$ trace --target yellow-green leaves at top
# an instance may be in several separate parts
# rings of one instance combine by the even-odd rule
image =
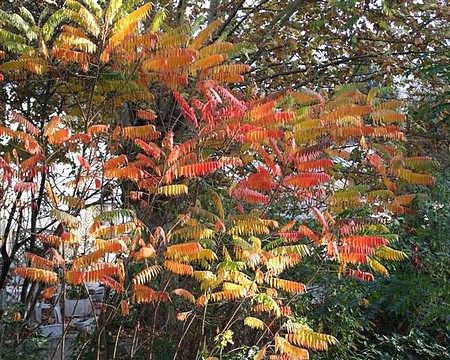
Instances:
[[[97,0],[82,0],[85,5],[89,8],[96,17],[101,18],[103,13],[102,7],[99,4]]]
[[[167,16],[167,12],[165,8],[162,8],[156,13],[148,29],[149,32],[157,32],[160,28],[162,24]]]
[[[68,11],[68,14],[71,14],[71,18],[84,28],[86,32],[96,37],[100,34],[101,27],[100,25],[99,18],[93,15],[91,11],[87,9],[87,8],[77,1],[73,0],[67,0],[66,6],[74,12],[72,15],[70,11]]]
[[[130,35],[133,31],[137,29],[138,23],[148,17],[152,8],[152,3],[148,2],[127,15],[116,22],[113,29],[112,35],[109,42],[113,45],[120,43],[126,36]],[[114,1],[110,2],[113,3]]]
[[[56,29],[61,23],[67,19],[67,9],[61,8],[53,13],[47,20],[44,24],[41,29],[43,37],[46,42],[48,42],[54,34],[54,33]]]
[[[119,10],[122,5],[122,0],[111,0],[107,9],[106,8],[105,17],[105,25],[108,26],[112,24]]]

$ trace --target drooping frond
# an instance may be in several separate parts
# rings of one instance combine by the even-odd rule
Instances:
[[[265,282],[269,284],[271,286],[276,288],[281,289],[287,292],[303,293],[306,292],[306,287],[304,284],[297,282],[289,280],[273,277],[267,277],[266,279],[265,277]]]
[[[140,261],[148,258],[152,258],[156,256],[156,252],[154,248],[151,244],[147,244],[147,245],[139,249],[139,251],[135,252],[133,255],[133,256],[136,261]]]
[[[169,237],[173,237],[185,240],[190,240],[195,241],[207,239],[211,239],[214,235],[214,230],[208,228],[203,226],[186,226],[179,229],[172,231],[169,235]]]
[[[158,194],[161,194],[165,196],[174,196],[187,195],[188,193],[188,188],[186,185],[182,184],[175,184],[177,185],[173,185],[161,186],[158,190]]]
[[[310,249],[307,245],[303,244],[295,244],[297,245],[279,246],[276,247],[270,251],[273,255],[277,256],[284,255],[298,254],[302,256],[306,256],[310,255]],[[303,233],[302,236],[304,236]]]
[[[172,291],[172,293],[181,297],[182,297],[188,301],[195,304],[196,300],[194,296],[188,291],[184,289],[180,288]]]
[[[199,163],[184,165],[177,168],[172,171],[173,177],[176,179],[182,177],[195,178],[205,176],[221,168],[223,164],[218,161],[211,161],[207,162]]]
[[[152,8],[152,2],[147,2],[135,10],[124,17],[118,20],[114,25],[112,31],[112,35],[109,40],[109,43],[114,46],[118,44],[122,41],[134,31],[138,28],[138,23],[148,17]]]
[[[404,260],[407,256],[404,252],[390,248],[389,246],[382,246],[377,249],[375,254],[380,258],[391,261],[399,261]]]
[[[149,282],[153,279],[161,272],[162,268],[161,266],[157,265],[152,265],[136,274],[132,280],[132,283],[135,284],[141,285],[145,284]]]
[[[249,203],[258,204],[267,204],[270,200],[269,196],[263,194],[257,191],[245,188],[241,188],[239,187],[234,189],[232,193],[234,197],[240,200],[243,200]]]
[[[52,209],[51,212],[55,219],[66,225],[67,227],[75,229],[79,227],[80,223],[80,219],[66,212],[61,211],[57,209]]]
[[[427,185],[433,185],[435,181],[434,177],[429,175],[421,174],[412,172],[411,170],[405,169],[397,169],[399,170],[395,170],[395,174],[399,177],[403,179],[412,184]]]
[[[324,351],[328,350],[329,345],[337,344],[337,339],[330,335],[315,332],[311,330],[308,326],[299,324],[293,324],[296,325],[292,327],[292,333],[285,335],[285,339],[291,343],[297,345],[310,349]]]
[[[148,141],[154,140],[160,137],[161,133],[157,131],[154,125],[148,124],[150,125],[134,126],[128,127],[124,127],[121,132],[123,139],[128,140],[135,140],[137,137],[143,140]]]
[[[190,48],[195,49],[199,49],[210,37],[213,33],[223,22],[221,19],[217,19],[207,26],[204,30],[200,31],[198,35],[194,38],[189,46]]]
[[[165,261],[164,262],[164,267],[170,271],[176,274],[181,275],[188,275],[192,276],[193,274],[193,268],[191,265],[183,264],[178,262],[167,260]]]
[[[109,288],[114,290],[116,293],[120,293],[122,291],[123,287],[120,283],[111,277],[106,275],[104,275],[97,281],[102,284]]]
[[[98,228],[91,234],[92,236],[105,238],[106,237],[115,237],[122,234],[128,233],[135,230],[136,228],[136,223],[134,222],[127,222],[125,223],[116,225],[108,226],[103,226]]]
[[[165,302],[170,301],[170,297],[168,293],[164,291],[157,291],[147,286],[143,285],[134,285],[133,290],[134,302],[138,304],[142,303]]]
[[[177,259],[184,256],[195,254],[202,250],[202,246],[197,242],[193,242],[189,243],[185,243],[172,245],[168,247],[166,251],[167,255],[168,258],[173,259]]]
[[[309,358],[309,354],[308,350],[292,345],[289,341],[282,337],[278,335],[276,335],[274,339],[275,339],[275,351],[278,352],[292,356],[293,356],[294,359],[299,360],[308,360]]]
[[[53,269],[55,265],[54,261],[41,257],[35,254],[29,252],[25,252],[25,256],[30,260],[31,266],[32,267],[38,268],[46,270],[53,270]]]
[[[54,272],[49,270],[33,268],[25,267],[18,267],[13,271],[19,276],[33,281],[47,283],[45,284],[53,285],[58,283],[58,275]]]
[[[109,221],[114,222],[126,220],[133,219],[137,216],[134,210],[128,209],[113,209],[115,210],[104,211],[95,217],[95,220],[102,221]]]
[[[412,170],[416,170],[423,171],[433,170],[439,167],[439,165],[436,160],[430,157],[424,156],[418,156],[416,157],[409,157],[404,159],[406,167]]]
[[[353,269],[349,269],[348,272],[349,276],[365,281],[374,281],[374,275],[368,272],[365,272],[358,270]]]
[[[232,300],[241,299],[245,297],[248,292],[247,288],[234,284],[233,289],[230,289],[212,293],[208,295],[208,299],[213,302],[218,302],[226,300]]]
[[[382,275],[387,276],[389,275],[389,273],[385,266],[376,260],[371,258],[369,258],[368,264],[374,271]]]
[[[37,235],[37,238],[41,241],[49,245],[55,246],[59,247],[62,242],[62,241],[61,237],[52,234],[42,233]]]
[[[100,249],[80,257],[74,260],[72,265],[72,269],[87,269],[92,263],[96,262],[104,257],[106,252],[104,249]]]
[[[272,271],[276,274],[280,274],[281,273],[286,269],[294,266],[300,262],[302,258],[302,256],[296,253],[292,254],[276,256],[275,256],[267,260],[266,265],[267,269]]]
[[[248,326],[254,329],[264,330],[266,327],[265,323],[261,320],[257,318],[249,316],[244,319],[244,325]]]

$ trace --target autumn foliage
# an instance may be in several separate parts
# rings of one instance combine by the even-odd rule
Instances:
[[[159,31],[160,13],[154,13],[149,2],[135,9],[94,6],[89,2],[68,1],[62,12],[55,11],[38,31],[43,41],[38,49],[26,38],[18,38],[15,47],[4,45],[4,51],[14,57],[2,61],[0,68],[6,81],[19,82],[25,77],[58,76],[55,93],[68,100],[64,111],[48,116],[43,127],[17,111],[7,110],[0,133],[4,140],[0,166],[5,197],[21,200],[21,209],[30,208],[36,215],[49,214],[49,226],[33,230],[34,252],[27,253],[28,265],[15,268],[16,275],[42,284],[41,291],[46,295],[55,284],[81,285],[97,281],[107,287],[110,317],[130,316],[134,310],[147,306],[180,301],[182,321],[225,303],[243,305],[239,314],[245,325],[261,333],[264,340],[257,358],[290,359],[309,358],[308,349],[325,350],[337,341],[333,336],[319,333],[296,321],[289,302],[307,291],[310,285],[302,276],[285,275],[288,269],[301,269],[304,258],[315,255],[335,264],[338,274],[368,281],[389,274],[384,262],[402,260],[406,255],[397,248],[386,224],[394,215],[407,213],[417,194],[404,194],[402,184],[432,185],[434,178],[427,173],[434,165],[429,157],[405,157],[397,144],[405,138],[401,128],[405,119],[398,102],[381,101],[373,89],[367,95],[353,86],[336,88],[333,97],[311,91],[281,91],[258,99],[229,89],[227,83],[242,82],[249,67],[231,60],[239,49],[227,41],[212,43],[208,40],[220,23],[219,19],[193,37],[184,28]],[[156,108],[156,96],[168,103],[173,117]],[[96,208],[89,224],[82,224],[82,213]],[[154,19],[144,32],[141,25],[149,19]],[[125,121],[120,112],[130,112],[132,118]],[[75,70],[76,76],[69,76],[61,69]],[[4,32],[0,37],[13,37],[13,31]],[[95,84],[79,80],[87,75]],[[228,331],[231,321],[218,330]]]

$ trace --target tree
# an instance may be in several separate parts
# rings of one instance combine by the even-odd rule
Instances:
[[[90,346],[95,348],[108,331],[114,331],[119,340],[122,327],[114,328],[111,322],[137,312],[150,314],[149,357],[166,313],[172,329],[179,329],[174,359],[184,351],[201,356],[221,355],[243,323],[261,332],[257,359],[274,352],[276,358],[308,358],[308,349],[325,350],[337,340],[332,336],[316,332],[293,313],[290,303],[308,289],[308,280],[299,276],[304,258],[311,256],[331,264],[336,273],[373,281],[373,273],[388,274],[382,260],[401,260],[405,254],[388,246],[393,236],[384,224],[392,213],[404,213],[416,195],[401,195],[395,183],[433,184],[433,177],[425,173],[433,163],[428,157],[405,157],[395,144],[404,138],[400,125],[406,117],[395,110],[402,104],[378,101],[376,89],[364,94],[354,87],[337,87],[332,98],[311,91],[286,89],[261,98],[229,91],[225,83],[241,82],[248,66],[228,61],[235,55],[242,54],[243,48],[227,42],[208,42],[222,22],[217,20],[201,31],[186,26],[160,31],[166,12],[152,11],[151,4],[85,2],[67,1],[64,6],[44,12],[36,25],[24,9],[13,15],[2,13],[2,36],[5,54],[0,70],[4,73],[5,125],[0,130],[7,139],[1,160],[5,190],[18,198],[6,206],[11,224],[2,238],[7,239],[13,225],[17,228],[17,246],[30,245],[29,264],[16,268],[15,273],[38,285],[38,295],[52,296],[57,284],[78,286],[96,280],[109,287],[108,309],[102,316]],[[82,234],[76,233],[82,208],[99,206],[100,212]],[[25,206],[17,207],[26,191],[30,196],[31,228],[23,218]],[[8,253],[4,242],[3,272],[7,274],[14,254]],[[174,324],[169,299],[173,300],[184,329]],[[45,109],[40,98],[21,89],[26,84],[35,84],[36,94],[46,99]],[[25,115],[10,111],[16,100],[26,104]],[[37,219],[49,215],[51,219],[40,229]],[[283,276],[284,270],[297,269],[290,279]],[[228,310],[222,317],[216,310],[222,307]],[[96,239],[93,247],[87,247],[89,239]],[[20,128],[14,130],[11,123],[19,123]]]

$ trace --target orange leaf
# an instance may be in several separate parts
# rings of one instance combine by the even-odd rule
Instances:
[[[164,267],[170,271],[177,274],[182,275],[188,275],[192,276],[193,274],[193,268],[191,265],[183,264],[176,262],[167,260],[165,261],[164,262]]]
[[[173,290],[173,292],[174,294],[182,297],[189,301],[189,302],[194,303],[196,301],[194,296],[188,291],[180,288],[181,289],[177,289]]]

